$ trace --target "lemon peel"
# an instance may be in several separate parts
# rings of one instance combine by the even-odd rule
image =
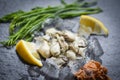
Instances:
[[[27,42],[23,40],[20,40],[16,45],[16,50],[19,56],[25,61],[30,64],[36,65],[40,67],[44,65],[42,64],[41,60],[40,59],[39,61],[40,57],[38,57],[37,51],[32,47],[34,47],[33,43]]]
[[[108,36],[109,32],[108,30],[103,23],[99,20],[93,17],[86,15],[82,15],[80,18],[80,31],[83,32],[85,32],[89,34],[94,34],[101,35]],[[83,34],[84,34],[85,33],[83,33]]]

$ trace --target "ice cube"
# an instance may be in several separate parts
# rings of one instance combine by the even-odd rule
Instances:
[[[86,58],[86,62],[88,62],[90,60],[94,60],[98,61],[102,63],[102,59],[101,61],[100,56],[104,55],[102,54],[104,53],[102,48],[97,38],[94,37],[89,39],[89,43],[87,49],[87,51],[85,53]]]
[[[42,25],[43,28],[44,26],[44,30],[48,29],[49,28],[55,28],[59,30],[65,30],[65,29],[73,32],[77,32],[77,31],[79,27],[79,22],[77,22],[69,20],[64,20],[59,17],[55,17],[57,18],[50,18],[45,21]]]
[[[102,48],[97,38],[93,37],[95,38],[92,38],[92,41],[90,43],[90,47],[91,45],[93,49],[93,53],[95,54],[95,56],[101,57],[100,56],[104,54],[102,53],[104,53]]]
[[[74,76],[71,71],[69,67],[67,66],[65,67],[60,70],[59,79],[60,80],[75,80]]]
[[[79,28],[79,22],[77,22],[69,20],[64,20],[62,28],[62,30],[66,30],[65,29],[70,31],[75,32],[77,33]]]
[[[73,74],[81,68],[85,63],[84,59],[82,58],[78,58],[80,59],[77,59],[73,61],[69,61],[68,66],[70,67],[71,71]]]
[[[46,80],[45,77],[46,76],[40,75],[38,79],[36,80]]]
[[[40,76],[39,69],[37,66],[29,66],[28,68],[28,72],[31,78],[32,77],[39,77]]]
[[[63,25],[63,19],[62,19],[58,17],[54,18],[49,18],[46,20],[45,21],[42,25],[43,28],[44,26],[44,30],[48,29],[49,28],[61,28]]]
[[[42,75],[44,75],[46,80],[58,80],[59,74],[59,70],[55,65],[48,63],[50,62],[44,61],[43,64],[44,67],[40,68],[40,70],[39,70]]]

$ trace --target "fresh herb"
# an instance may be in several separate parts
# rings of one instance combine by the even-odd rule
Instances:
[[[102,11],[99,7],[91,7],[95,5],[96,5],[97,2],[95,1],[90,2],[86,2],[83,0],[77,0],[74,2],[70,4],[68,4],[63,0],[61,0],[62,5],[53,7],[49,6],[45,8],[43,7],[37,7],[30,10],[32,11],[27,12],[20,10],[10,14],[3,16],[5,17],[0,18],[0,23],[10,22],[10,26],[9,29],[10,35],[7,41],[0,42],[2,43],[2,44],[6,46],[10,46],[15,45],[18,40],[23,39],[29,41],[31,41],[33,38],[32,34],[33,36],[34,31],[37,31],[41,29],[42,27],[42,25],[47,18],[55,18],[53,17],[58,16],[64,19],[67,18],[71,18],[76,17],[81,15],[94,14],[98,13]]]

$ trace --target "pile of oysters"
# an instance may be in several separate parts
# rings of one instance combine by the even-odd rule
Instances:
[[[48,58],[52,59],[55,63],[56,64],[60,67],[68,62],[68,61],[77,59],[81,57],[83,57],[84,59],[85,55],[85,51],[87,47],[87,42],[85,38],[83,37],[81,37],[77,34],[67,30],[60,31],[54,28],[49,28],[51,29],[47,29],[45,32],[45,35],[44,36],[40,36],[35,38],[38,46],[39,46],[38,52],[39,52],[42,57],[46,59],[47,58]]]

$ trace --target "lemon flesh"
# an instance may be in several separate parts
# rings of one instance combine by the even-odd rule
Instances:
[[[35,49],[34,44],[29,42],[23,41],[25,40],[20,40],[16,45],[16,50],[19,56],[25,61],[30,64],[36,65],[40,67],[42,66],[42,62],[38,59],[40,59],[39,55]]]
[[[92,34],[101,35],[108,36],[109,32],[108,30],[101,21],[93,17],[85,15],[82,15],[80,19],[80,33],[81,33],[85,34],[83,33]]]

